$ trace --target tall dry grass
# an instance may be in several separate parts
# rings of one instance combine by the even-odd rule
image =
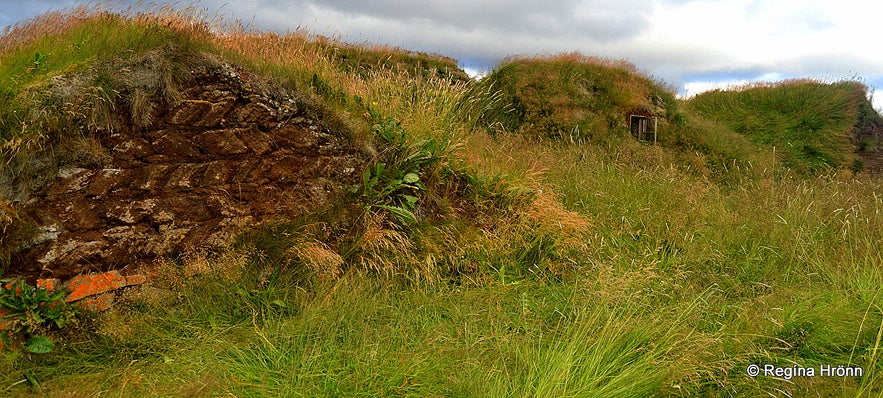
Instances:
[[[166,287],[176,292],[160,300],[135,295],[115,314],[99,317],[101,334],[70,334],[71,344],[44,358],[27,358],[13,354],[0,356],[0,391],[26,396],[28,383],[46,386],[48,392],[74,395],[100,388],[116,395],[416,395],[611,395],[742,396],[875,395],[881,390],[879,351],[883,321],[879,242],[883,240],[883,187],[878,177],[839,171],[812,178],[775,167],[770,153],[754,154],[750,143],[731,139],[734,131],[707,120],[689,119],[680,144],[650,146],[627,140],[605,146],[581,145],[505,135],[494,137],[472,126],[473,119],[457,114],[472,87],[438,77],[420,78],[392,66],[350,74],[303,31],[287,35],[210,29],[204,46],[285,84],[312,91],[344,112],[372,109],[397,118],[414,140],[443,136],[461,144],[450,151],[471,172],[464,177],[477,192],[472,203],[459,202],[461,218],[402,230],[369,211],[341,244],[322,231],[352,226],[311,223],[266,228],[248,238],[260,250],[168,261]],[[843,379],[803,379],[751,378],[743,373],[749,363],[863,365],[868,377]],[[33,65],[33,53],[24,53],[18,74]],[[320,81],[331,87],[328,99],[310,85]],[[567,62],[615,62],[565,55]],[[181,18],[178,29],[206,30]],[[306,267],[319,277],[307,282],[299,272]],[[143,38],[144,29],[115,31]]]

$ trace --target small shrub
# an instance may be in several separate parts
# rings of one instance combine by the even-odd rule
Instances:
[[[8,312],[1,317],[8,323],[7,328],[12,334],[27,338],[23,348],[29,352],[38,353],[52,352],[53,342],[42,334],[51,329],[62,329],[74,321],[74,310],[63,301],[66,292],[62,290],[50,291],[43,288],[29,285],[23,280],[14,281],[6,279],[0,291],[0,309]],[[9,345],[10,336],[6,334],[4,344]]]
[[[442,155],[447,145],[434,139],[426,139],[414,142],[408,142],[406,130],[391,117],[381,118],[377,112],[372,112],[373,118],[378,121],[373,127],[374,131],[389,149],[384,154],[383,161],[376,163],[373,168],[368,168],[364,171],[361,195],[368,209],[375,208],[386,210],[393,215],[400,225],[408,225],[416,223],[418,219],[416,212],[419,196],[428,189],[421,177],[428,173],[428,169],[442,161]]]

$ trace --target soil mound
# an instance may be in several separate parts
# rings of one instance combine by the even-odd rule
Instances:
[[[225,244],[243,227],[273,218],[296,216],[327,204],[357,181],[367,160],[340,123],[326,121],[321,107],[297,92],[268,87],[243,70],[206,54],[187,61],[186,68],[175,78],[182,83],[180,91],[166,86],[163,95],[144,95],[143,79],[168,63],[168,48],[164,54],[151,54],[137,61],[117,66],[125,84],[118,88],[108,128],[88,132],[99,142],[105,157],[101,162],[77,162],[63,166],[45,185],[16,199],[15,207],[35,232],[12,253],[9,273],[20,276],[64,278],[87,271],[117,269],[191,248]],[[70,81],[60,77],[57,84],[71,86]]]
[[[473,112],[478,125],[486,127],[493,133],[505,131],[520,132],[528,136],[604,143],[629,134],[629,114],[657,117],[663,125],[675,114],[677,106],[672,89],[645,75],[633,65],[624,61],[585,56],[577,53],[549,57],[513,58],[505,61],[474,87],[472,95],[467,97],[466,113]]]

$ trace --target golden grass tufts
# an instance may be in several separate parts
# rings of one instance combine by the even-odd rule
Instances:
[[[34,231],[33,226],[23,218],[17,210],[14,203],[0,196],[0,270],[6,268],[11,259],[11,255],[23,242],[27,242],[33,237]]]
[[[343,275],[344,258],[327,245],[318,241],[309,241],[297,245],[289,251],[293,254],[313,271],[319,280],[336,279]]]
[[[224,280],[233,282],[241,279],[247,267],[251,252],[249,249],[242,249],[238,250],[226,249],[216,256],[208,256],[202,253],[196,253],[190,261],[185,261],[185,273],[187,270],[200,271],[207,271],[210,275],[217,276]]]
[[[457,147],[456,154],[470,165],[477,167],[481,175],[504,176],[518,181],[526,189],[535,191],[541,187],[548,170],[545,165],[553,163],[557,155],[548,151],[538,151],[537,141],[530,137],[519,135],[508,136],[500,139],[495,139],[485,132],[478,131],[474,133],[464,144]]]
[[[118,340],[132,338],[137,332],[134,322],[119,311],[114,308],[99,315],[96,333],[103,336]],[[141,300],[150,303],[150,300],[144,300],[144,294],[139,294],[127,293],[125,299],[130,301],[135,300]]]
[[[393,276],[401,273],[405,268],[400,266],[408,262],[413,255],[415,247],[409,236],[401,231],[388,228],[383,215],[373,215],[369,219],[364,231],[356,242],[356,260],[361,268],[381,273],[387,276]]]
[[[0,243],[3,243],[4,239],[7,235],[7,229],[14,223],[20,219],[11,202],[0,197]]]
[[[524,211],[525,216],[541,228],[559,231],[567,236],[587,231],[591,224],[580,214],[566,209],[558,200],[555,194],[548,189],[538,191],[533,201]]]
[[[626,59],[617,59],[605,57],[593,56],[585,55],[578,52],[570,52],[559,54],[551,55],[515,56],[507,57],[501,64],[513,62],[535,63],[558,62],[601,66],[607,68],[616,68],[625,70],[634,73],[640,73],[637,67]]]
[[[48,12],[30,20],[8,26],[0,34],[0,55],[27,43],[32,42],[46,36],[56,35],[67,31],[90,19],[97,17],[101,13],[89,6],[81,5],[74,8]]]
[[[99,19],[126,19],[144,26],[161,26],[177,32],[197,37],[206,38],[219,29],[232,29],[233,24],[224,27],[211,25],[221,25],[221,17],[217,16],[211,21],[195,3],[188,6],[177,8],[180,3],[151,4],[146,6],[140,1],[121,11],[114,1],[90,1],[90,3],[48,12],[26,21],[7,26],[0,34],[0,55],[37,41],[43,38],[62,34],[91,21]]]
[[[735,92],[755,89],[768,88],[777,88],[789,86],[810,85],[828,84],[829,83],[821,79],[809,78],[793,78],[779,81],[763,81],[751,82],[729,86],[724,89],[724,91],[735,91]],[[852,82],[862,87],[866,88],[864,84],[856,82]]]
[[[249,259],[253,256],[253,250],[248,248],[240,249],[226,248],[215,254],[201,250],[186,251],[178,261],[166,258],[158,260],[150,269],[150,273],[154,276],[151,280],[159,286],[177,291],[181,289],[187,279],[202,276],[215,277],[228,282],[235,282],[240,280],[246,270]]]

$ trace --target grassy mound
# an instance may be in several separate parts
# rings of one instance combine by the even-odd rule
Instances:
[[[464,100],[479,113],[475,117],[479,124],[498,130],[518,131],[535,136],[604,142],[627,135],[627,113],[634,111],[643,111],[660,117],[663,123],[674,115],[677,105],[671,90],[660,83],[648,78],[627,62],[584,56],[577,53],[541,58],[513,58],[502,63],[473,89],[475,96]]]
[[[144,17],[127,19],[117,15],[81,9],[73,15],[50,14],[7,34],[10,43],[16,43],[0,50],[0,76],[4,76],[0,85],[0,181],[0,194],[8,199],[23,200],[22,196],[34,191],[46,184],[60,167],[77,162],[99,161],[103,155],[101,148],[96,147],[93,135],[113,130],[114,106],[124,83],[137,83],[141,98],[145,103],[152,96],[165,97],[173,96],[180,83],[175,68],[186,68],[186,59],[175,65],[170,64],[149,76],[141,76],[141,82],[132,82],[119,78],[125,72],[109,68],[111,61],[119,59],[136,59],[153,50],[166,46],[177,47],[184,55],[209,47],[205,37],[206,27],[163,26],[159,18]],[[133,94],[126,99],[137,100]]]
[[[341,67],[341,60],[303,35],[280,35],[231,31],[216,35],[181,16],[74,15],[39,20],[22,31],[50,33],[5,37],[0,43],[12,43],[0,54],[7,107],[3,129],[4,161],[54,153],[93,119],[78,108],[29,108],[47,79],[171,41],[230,61],[274,84],[306,93],[352,129],[354,139],[373,144],[374,162],[362,172],[361,187],[345,201],[300,218],[257,227],[242,235],[230,251],[184,253],[161,262],[148,289],[124,291],[113,310],[80,319],[78,328],[41,330],[55,341],[55,350],[44,355],[13,350],[0,354],[0,396],[80,396],[101,393],[123,396],[747,396],[879,396],[883,390],[883,277],[881,180],[877,177],[831,169],[793,154],[796,167],[822,171],[816,178],[793,172],[770,160],[773,144],[781,156],[790,141],[833,151],[856,118],[877,124],[852,113],[859,90],[847,84],[804,86],[800,101],[760,98],[792,87],[709,94],[684,104],[627,65],[575,56],[512,60],[482,82],[464,82],[403,67]],[[627,138],[624,113],[636,108],[658,113],[666,124],[658,145],[643,145]],[[782,142],[757,140],[753,132],[815,125],[822,136]],[[813,367],[817,377],[750,377],[745,370],[750,366]],[[14,199],[0,201],[0,239],[19,221]],[[69,129],[32,128],[60,109],[72,109]],[[820,366],[862,367],[862,377],[819,377]],[[573,145],[563,140],[538,140],[534,137],[571,137],[612,145]],[[749,130],[731,109],[752,108]],[[60,62],[60,49],[69,49],[80,61]],[[834,121],[815,120],[803,105]],[[486,128],[525,134],[488,134]],[[717,97],[721,104],[699,105]]]
[[[848,81],[828,84],[809,80],[798,80],[773,84],[753,85],[738,90],[714,91],[699,94],[687,102],[689,109],[705,118],[722,123],[734,131],[747,137],[753,142],[769,147],[774,146],[781,154],[784,164],[788,167],[811,172],[815,172],[832,167],[853,167],[854,157],[854,147],[851,142],[854,127],[859,123],[860,108],[867,103],[867,87],[860,83]]]
[[[372,71],[386,69],[400,69],[414,76],[424,78],[431,78],[435,77],[463,83],[470,80],[469,76],[458,66],[456,60],[441,55],[416,52],[376,45],[355,45],[337,42],[323,38],[319,38],[313,43],[323,50],[332,61],[337,64],[343,72],[360,74],[366,76]]]

